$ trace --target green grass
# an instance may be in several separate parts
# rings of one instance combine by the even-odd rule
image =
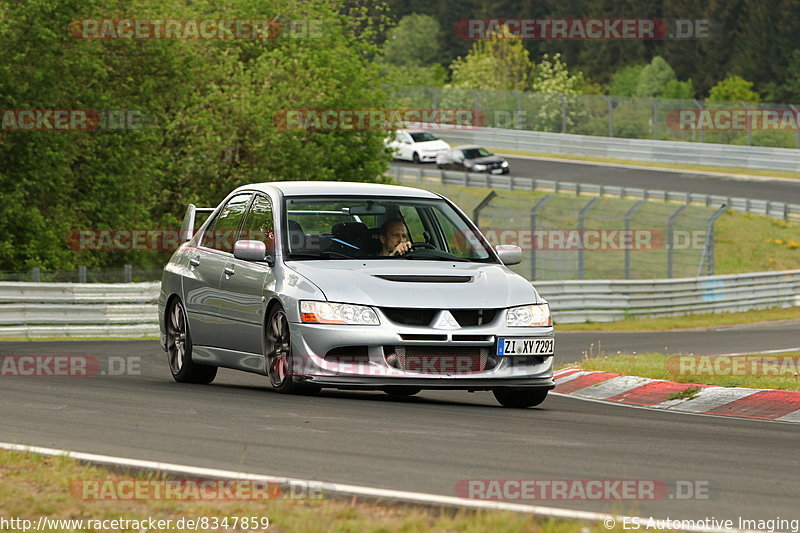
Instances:
[[[578,364],[583,370],[610,372],[626,375],[694,384],[716,385],[726,387],[735,387],[800,391],[800,376],[790,370],[799,366],[793,363],[779,367],[778,375],[767,375],[757,372],[753,375],[747,375],[750,371],[734,372],[741,375],[703,375],[709,373],[702,370],[713,370],[709,363],[714,360],[710,358],[696,359],[706,364],[689,365],[684,373],[693,375],[682,375],[679,358],[696,356],[667,356],[663,354],[648,353],[646,354],[624,354],[593,357],[582,361]],[[793,361],[800,359],[800,352],[776,354],[756,354],[726,358],[726,363],[722,368],[721,374],[740,362],[744,369],[752,368],[753,361],[761,358],[782,361],[786,359]],[[692,395],[698,391],[689,392],[693,387],[682,392],[686,395]]]
[[[776,308],[735,313],[720,313],[700,314],[677,317],[629,319],[613,322],[591,323],[576,323],[562,324],[556,323],[557,331],[661,331],[678,329],[709,328],[732,325],[755,324],[760,322],[784,320],[800,320],[800,307]]]
[[[80,483],[84,480],[96,480],[165,479],[153,474],[122,474],[80,463],[72,459],[0,450],[0,515],[6,519],[15,518],[32,520],[35,524],[40,515],[52,518],[106,520],[118,519],[139,520],[147,518],[177,520],[183,517],[267,517],[271,523],[266,531],[307,533],[328,532],[334,533],[365,532],[388,533],[422,533],[430,531],[470,533],[482,533],[488,531],[554,533],[598,533],[609,530],[598,524],[574,520],[566,520],[495,511],[450,510],[399,504],[362,502],[354,498],[345,500],[311,499],[300,500],[280,499],[249,501],[212,500],[196,501],[139,500],[135,501],[107,500],[84,500],[70,491],[71,483]],[[175,527],[158,531],[176,531]],[[610,531],[623,531],[620,526]],[[47,531],[66,531],[62,529],[51,529]],[[217,531],[235,531],[230,528]]]
[[[592,156],[586,156],[512,150],[488,147],[490,151],[511,155],[531,156],[574,161],[594,162],[628,166],[635,166],[715,173],[742,176],[775,177],[794,179],[800,179],[800,172],[783,171],[760,169],[745,169],[733,167],[727,167],[657,162],[640,161]]]

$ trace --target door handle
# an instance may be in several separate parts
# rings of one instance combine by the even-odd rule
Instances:
[[[191,257],[189,260],[190,265],[195,266],[193,267],[199,266],[200,262],[200,260],[199,256],[194,256],[196,257]]]
[[[233,266],[226,266],[223,270],[223,271],[227,276],[231,276],[235,274],[235,270]]]

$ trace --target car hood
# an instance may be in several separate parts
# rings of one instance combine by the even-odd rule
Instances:
[[[490,156],[482,157],[469,160],[476,164],[484,164],[499,163],[505,160],[503,158],[495,155]]]
[[[446,150],[450,148],[448,144],[444,141],[440,140],[436,140],[434,141],[428,141],[415,143],[415,147],[424,150],[431,150],[429,151],[438,150]]]
[[[377,260],[293,261],[286,265],[320,288],[329,301],[376,306],[449,309],[484,308],[499,308],[542,302],[541,298],[529,282],[502,265],[493,264],[395,259]]]

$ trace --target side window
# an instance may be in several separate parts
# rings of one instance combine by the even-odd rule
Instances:
[[[405,222],[409,232],[409,239],[413,242],[421,242],[425,240],[423,234],[424,230],[423,225],[416,207],[404,205],[400,207],[400,212]]]
[[[244,215],[248,203],[252,195],[249,193],[237,194],[229,200],[204,234],[202,239],[201,246],[232,253],[233,247],[235,240],[235,234]]]
[[[448,252],[459,257],[470,258],[480,257],[480,253],[476,251],[479,249],[477,238],[473,237],[471,230],[466,231],[460,229],[438,209],[431,209],[432,212],[443,234]]]
[[[274,244],[274,234],[273,213],[270,198],[257,194],[247,214],[242,230],[236,240],[257,240],[265,243],[268,253],[272,252]]]

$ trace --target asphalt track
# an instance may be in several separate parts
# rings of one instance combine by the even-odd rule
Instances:
[[[800,180],[778,179],[760,179],[754,180],[680,171],[648,169],[644,167],[627,167],[531,158],[507,157],[511,170],[511,175],[516,176],[559,181],[618,186],[656,190],[685,192],[777,201],[800,204]],[[434,164],[423,164],[424,169],[437,169]],[[393,164],[414,167],[412,163],[398,162]]]
[[[676,481],[707,483],[709,497],[636,502],[578,501],[539,501],[527,503],[585,510],[688,519],[721,518],[773,519],[777,517],[800,519],[796,425],[659,412],[553,396],[538,408],[517,411],[499,407],[490,393],[424,392],[414,398],[395,400],[380,393],[325,391],[318,397],[285,396],[270,392],[263,377],[223,369],[212,386],[176,384],[169,375],[164,354],[154,341],[2,342],[0,355],[30,354],[116,356],[140,362],[140,370],[125,375],[78,378],[52,377],[0,377],[1,441],[158,461],[455,496],[460,479],[536,479],[541,480],[634,479],[663,481],[676,494]],[[585,344],[584,334],[562,333],[557,341],[561,355]],[[607,345],[630,342],[625,334],[603,334]],[[658,332],[659,344],[667,343]]]

